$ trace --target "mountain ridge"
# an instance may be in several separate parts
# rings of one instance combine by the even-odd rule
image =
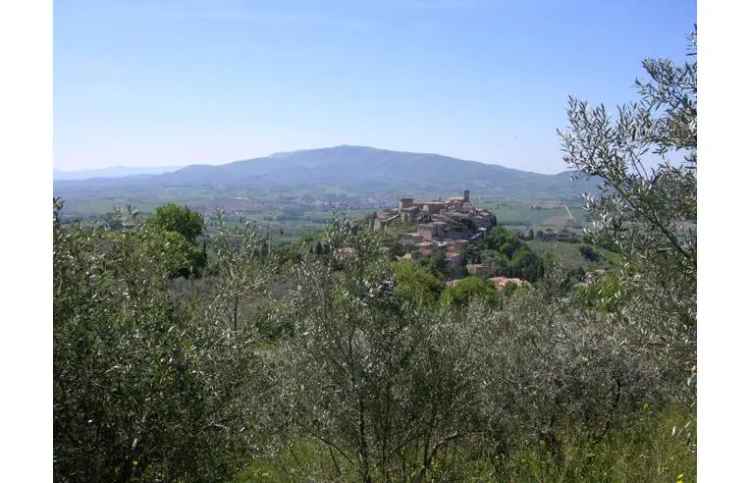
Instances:
[[[85,192],[135,190],[157,190],[161,188],[202,188],[218,192],[242,189],[296,189],[300,188],[316,190],[336,189],[363,194],[389,192],[462,192],[465,188],[479,193],[511,197],[535,198],[544,197],[571,197],[593,189],[594,185],[588,180],[568,181],[575,171],[566,171],[556,174],[543,174],[431,153],[406,152],[352,145],[339,146],[273,153],[267,156],[235,161],[219,165],[194,164],[166,173],[82,180],[55,180],[55,190],[60,192],[73,191]]]
[[[167,172],[174,171],[181,169],[186,166],[156,166],[152,167],[146,166],[122,166],[120,165],[101,168],[74,170],[67,170],[53,169],[53,180],[58,181],[83,180],[98,178],[118,178],[130,176],[163,174]]]

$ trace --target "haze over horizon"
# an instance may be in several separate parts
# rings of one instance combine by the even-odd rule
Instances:
[[[380,2],[376,5],[328,4],[324,12],[305,2],[178,1],[57,1],[54,6],[55,169],[70,171],[115,167],[150,167],[224,163],[282,152],[341,145],[362,145],[391,150],[433,153],[542,173],[555,173],[565,170],[555,129],[565,127],[566,96],[573,95],[609,106],[635,99],[633,72],[644,78],[640,63],[644,57],[668,57],[682,62],[687,45],[686,37],[696,20],[696,4],[677,0],[608,2],[582,1],[571,4],[551,0],[503,5],[484,1]]]

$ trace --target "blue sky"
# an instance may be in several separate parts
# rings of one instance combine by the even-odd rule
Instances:
[[[696,20],[696,4],[689,0],[480,1],[438,0],[383,0],[368,2],[105,0],[56,0],[54,4],[54,74],[55,168],[71,170],[116,166],[161,166],[228,162],[282,151],[346,144],[358,144],[390,149],[437,153],[539,172],[557,172],[564,169],[555,128],[566,126],[566,98],[571,94],[610,106],[634,99],[633,81],[644,74],[639,64],[644,57],[669,57],[682,62],[687,45],[686,37]]]

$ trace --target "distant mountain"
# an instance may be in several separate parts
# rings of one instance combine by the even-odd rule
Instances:
[[[137,175],[153,175],[176,171],[182,168],[182,166],[160,167],[113,167],[89,170],[78,170],[68,171],[55,169],[53,172],[53,179],[57,181],[72,180],[83,180],[95,178],[118,178]]]
[[[152,193],[161,190],[199,189],[203,192],[226,193],[240,189],[253,191],[299,189],[310,191],[333,189],[358,194],[385,193],[458,193],[468,189],[478,194],[524,199],[577,197],[583,192],[596,190],[596,183],[592,180],[581,179],[571,182],[572,172],[548,175],[507,168],[499,165],[470,161],[434,154],[392,151],[368,147],[345,145],[327,148],[278,153],[265,157],[234,162],[222,165],[192,165],[169,173],[80,181],[56,179],[55,193],[65,197],[66,193],[79,195],[105,193],[109,196],[123,192]]]

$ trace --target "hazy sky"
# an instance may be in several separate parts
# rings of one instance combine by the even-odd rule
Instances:
[[[358,144],[390,149],[437,153],[540,172],[557,172],[564,169],[555,128],[566,126],[565,108],[568,94],[611,105],[634,99],[633,81],[644,74],[639,64],[644,57],[669,57],[682,62],[687,45],[686,37],[696,20],[695,0],[502,1],[416,0],[316,2],[216,0],[194,1],[150,0],[55,0],[54,5],[55,168],[84,169],[113,166],[157,166],[202,163],[216,164],[290,150],[346,144]]]

